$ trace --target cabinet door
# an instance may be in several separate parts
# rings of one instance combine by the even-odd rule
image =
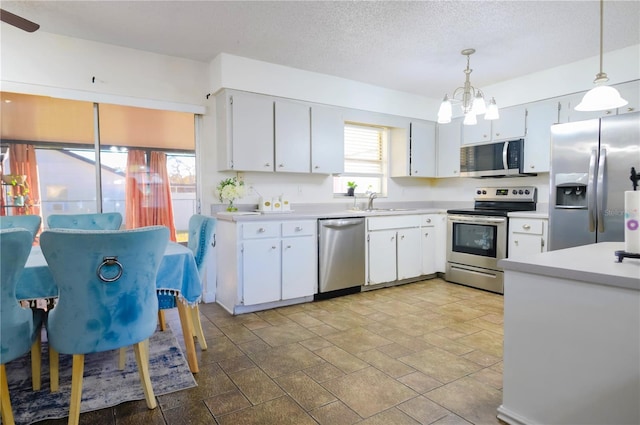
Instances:
[[[435,227],[436,237],[435,236],[436,254],[435,256],[436,260],[436,272],[445,273],[446,265],[447,239],[446,229],[447,221],[447,214],[437,214],[434,218],[435,223],[436,223]]]
[[[322,174],[338,174],[344,172],[344,121],[340,109],[314,105],[311,110],[311,172]]]
[[[410,149],[410,175],[418,177],[432,177],[436,175],[435,150],[435,124],[423,122],[411,122]]]
[[[281,274],[280,270],[281,262],[281,251],[279,239],[255,239],[257,240],[244,241],[242,250],[243,294],[244,305],[252,305],[280,300],[281,296]]]
[[[231,155],[234,170],[243,171],[274,171],[274,134],[273,111],[273,101],[270,97],[240,93],[236,93],[231,96],[231,123],[232,151]]]
[[[515,233],[511,233],[509,240],[509,253],[508,257],[514,259],[525,259],[531,255],[540,253],[545,251],[544,242],[542,235]]]
[[[280,172],[310,172],[311,150],[311,140],[310,107],[304,104],[277,100],[275,104],[275,171]]]
[[[422,274],[427,275],[436,273],[436,231],[435,226],[423,226],[421,229],[421,243],[422,265]]]
[[[499,119],[492,121],[492,140],[496,141],[503,140],[512,140],[522,138],[525,136],[526,126],[526,109],[524,105],[504,108],[499,111],[500,116]]]
[[[463,140],[463,144],[469,144],[483,142],[487,142],[491,140],[491,121],[486,120],[481,116],[479,116],[476,125],[462,125]],[[502,111],[499,112],[502,114]]]
[[[397,266],[396,253],[396,230],[385,230],[385,231],[368,232],[368,284],[374,284],[395,281],[397,276],[396,270]]]
[[[282,238],[282,300],[310,296],[317,292],[317,257],[315,239],[312,235],[305,237]]]
[[[462,134],[461,123],[461,119],[457,119],[448,124],[438,124],[437,129],[437,177],[458,177],[460,168],[460,147]]]
[[[400,280],[420,276],[422,273],[421,236],[420,228],[410,228],[408,229],[399,229],[397,232],[397,278]]]
[[[638,80],[633,81],[621,84],[615,86],[615,88],[619,90],[620,94],[624,99],[628,101],[628,104],[622,107],[617,110],[618,114],[628,113],[635,112],[640,110],[640,81]]]
[[[532,103],[527,106],[527,122],[526,137],[524,147],[524,171],[532,173],[549,172],[550,164],[550,129],[552,125],[558,123],[558,101],[544,101]]]

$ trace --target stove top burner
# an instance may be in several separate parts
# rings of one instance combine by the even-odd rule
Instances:
[[[509,212],[522,211],[536,211],[537,190],[535,187],[523,186],[524,187],[502,188],[477,188],[475,200],[473,209],[455,209],[449,210],[446,212],[450,214],[494,216],[506,217]]]

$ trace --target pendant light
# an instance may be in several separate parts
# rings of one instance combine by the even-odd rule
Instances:
[[[588,91],[584,96],[582,100],[574,109],[578,111],[598,111],[617,108],[626,105],[628,102],[620,96],[619,92],[614,88],[604,84],[609,80],[607,75],[603,70],[603,18],[604,0],[600,0],[600,63],[599,61],[600,68],[594,81],[595,87]]]
[[[470,62],[470,55],[475,54],[475,49],[471,48],[462,50],[461,54],[467,57],[467,66],[464,71],[465,75],[465,81],[464,86],[456,88],[451,97],[445,95],[438,112],[438,123],[443,124],[450,123],[452,116],[452,103],[456,102],[461,104],[462,111],[465,117],[463,123],[465,125],[473,125],[477,124],[477,115],[484,115],[485,120],[497,119],[499,117],[497,105],[493,97],[488,107],[486,106],[484,95],[482,91],[472,86],[470,82],[470,75],[472,71],[469,66]]]

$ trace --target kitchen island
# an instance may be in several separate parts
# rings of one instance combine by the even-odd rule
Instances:
[[[605,242],[543,253],[516,260],[510,259],[499,261],[505,271],[503,404],[498,408],[498,417],[509,424],[640,424],[640,303],[640,259],[625,259],[619,264],[613,252],[624,249],[624,243]]]

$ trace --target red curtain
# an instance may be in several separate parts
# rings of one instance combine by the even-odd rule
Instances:
[[[177,241],[176,235],[169,179],[167,171],[166,153],[151,151],[148,159],[149,165],[146,164],[145,151],[139,150],[129,150],[128,154],[125,191],[126,197],[126,211],[125,220],[128,229],[154,225],[163,225],[169,228],[171,241]]]
[[[34,145],[12,143],[9,147],[9,158],[11,175],[26,175],[26,188],[28,188],[27,199],[25,204],[26,208],[14,208],[13,215],[41,215],[40,200],[40,195],[39,176]]]

